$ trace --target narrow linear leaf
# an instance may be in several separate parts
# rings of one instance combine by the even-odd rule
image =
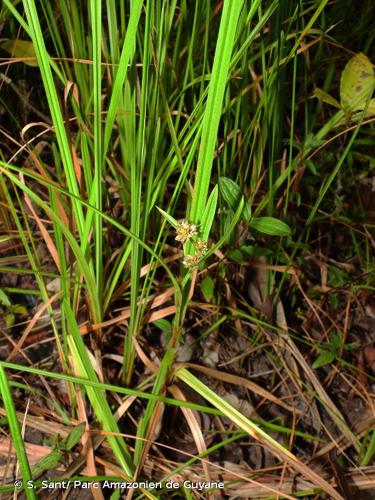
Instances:
[[[79,189],[72,158],[70,144],[65,127],[64,121],[56,87],[52,73],[51,66],[51,60],[47,51],[38,13],[34,0],[23,1],[24,8],[28,23],[30,38],[31,36],[37,59],[45,92],[55,131],[60,153],[66,176],[67,184],[70,192],[78,196],[79,194]],[[77,219],[78,231],[82,234],[84,219],[82,208],[76,200],[73,200],[74,210]]]
[[[180,290],[178,283],[171,270],[161,258],[156,254],[154,250],[125,227],[117,221],[103,212],[101,212],[94,206],[58,185],[36,175],[28,171],[23,171],[24,175],[34,179],[53,190],[63,194],[74,199],[79,203],[95,213],[100,214],[100,216],[122,232],[122,233],[136,241],[165,269],[176,291]],[[0,161],[0,172],[2,173],[12,180],[18,187],[27,192],[32,199],[38,203],[50,216],[57,224],[61,225],[62,230],[69,241],[71,241],[71,234],[65,232],[64,222],[52,212],[40,198],[14,175],[11,171],[20,172],[21,168]]]
[[[215,415],[223,415],[218,410],[195,403],[192,403],[188,401],[175,399],[156,395],[133,389],[126,388],[87,379],[83,379],[77,376],[57,373],[28,366],[12,363],[0,361],[0,367],[17,371],[23,371],[30,373],[68,382],[79,385],[79,386],[96,388],[101,391],[106,391],[115,392],[129,396],[133,396],[149,400],[160,401],[174,406],[190,408],[199,411]]]
[[[225,0],[224,2],[218,37],[216,47],[212,72],[210,81],[206,107],[204,112],[201,143],[198,159],[190,217],[192,222],[200,223],[206,202],[211,175],[212,165],[219,124],[222,111],[222,106],[227,80],[229,74],[230,62],[236,34],[238,21],[243,5],[243,0]]]
[[[204,241],[208,240],[209,234],[212,226],[216,211],[218,198],[218,186],[216,185],[212,191],[210,195],[206,206],[202,216],[201,229],[201,236]]]
[[[95,412],[96,417],[101,423],[103,430],[114,433],[114,435],[108,435],[107,440],[116,458],[128,477],[131,477],[134,471],[131,454],[124,440],[119,435],[119,429],[104,394],[93,387],[87,387],[86,390],[89,399]],[[72,333],[68,337],[68,344],[78,372],[81,377],[97,381],[96,375],[89,360],[87,353],[71,310],[67,306],[68,318]]]
[[[177,220],[175,219],[162,209],[160,207],[156,206],[156,207],[166,220],[175,228],[177,228],[178,224],[179,224]]]
[[[103,137],[103,148],[102,152],[104,159],[108,149],[112,132],[122,95],[125,80],[127,76],[128,66],[135,52],[135,42],[137,33],[137,29],[141,13],[143,2],[143,0],[133,0],[130,15],[125,37],[121,53],[119,64],[114,82],[106,119]]]
[[[33,476],[37,477],[47,470],[52,470],[57,467],[59,463],[63,461],[63,452],[57,449],[54,449],[47,455],[41,458],[35,465],[32,470]]]
[[[222,411],[233,423],[246,432],[253,438],[261,443],[269,449],[274,455],[290,464],[294,468],[317,484],[335,500],[343,500],[343,498],[331,485],[309,467],[304,464],[292,453],[269,435],[262,429],[209,388],[202,382],[185,368],[180,368],[175,372],[176,377],[184,382],[214,406]]]
[[[12,438],[20,468],[21,476],[26,484],[28,480],[32,480],[32,477],[29,463],[20,429],[14,404],[5,372],[2,366],[0,366],[0,391],[7,417]],[[33,489],[25,488],[26,499],[35,500],[38,498],[37,497]]]

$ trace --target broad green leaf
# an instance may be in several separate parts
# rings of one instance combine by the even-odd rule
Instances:
[[[35,67],[39,65],[37,61],[33,43],[32,41],[27,41],[16,39],[14,40],[8,40],[2,43],[0,47],[7,52],[14,58],[27,59],[27,60],[22,61],[27,65]]]
[[[339,102],[333,97],[329,94],[323,90],[319,88],[315,88],[312,96],[317,98],[321,101],[326,103],[339,109],[341,109],[341,106]]]
[[[335,359],[336,355],[336,353],[331,351],[326,351],[321,353],[315,361],[312,366],[313,369],[316,369],[331,363]]]
[[[232,210],[236,208],[242,195],[242,192],[239,186],[232,180],[228,178],[224,177],[219,177],[219,185],[221,193],[224,199],[229,206]]]
[[[67,451],[71,450],[76,444],[78,444],[82,436],[85,431],[85,424],[83,423],[79,423],[81,424],[76,425],[66,438],[64,439],[62,445],[61,443],[61,447],[65,449]]]
[[[172,326],[171,322],[165,319],[166,318],[163,318],[153,321],[153,324],[159,328],[159,329],[168,333],[172,331]]]
[[[224,199],[230,208],[234,211],[237,209],[238,205],[243,194],[241,189],[233,180],[226,177],[219,177],[219,185],[220,191]],[[250,204],[246,201],[242,214],[242,218],[249,222],[251,216],[251,208]]]
[[[240,264],[243,264],[245,259],[244,255],[240,249],[238,248],[230,250],[229,249],[226,253],[226,256],[230,259]]]
[[[367,101],[371,98],[374,88],[375,83],[373,66],[370,60],[363,53],[359,53],[349,60],[344,69],[341,76],[340,87],[340,98],[342,107],[347,114],[351,114],[354,111],[362,110],[366,107]]]
[[[208,200],[202,216],[201,229],[201,236],[202,240],[207,241],[213,222],[215,216],[218,198],[218,186],[216,185],[212,191],[210,195]]]
[[[342,346],[343,342],[343,338],[339,332],[335,332],[330,336],[329,341],[326,345],[332,352],[338,352]]]
[[[306,159],[305,163],[306,165],[313,174],[313,175],[317,175],[317,169],[314,162],[312,160]]]
[[[291,236],[291,230],[288,225],[284,222],[278,219],[271,217],[258,217],[251,220],[250,227],[262,233],[272,236]]]
[[[226,213],[223,222],[223,226],[224,232],[227,232],[229,227],[232,225],[232,221],[234,216],[234,211],[230,209],[227,214]],[[236,234],[234,230],[235,226],[234,226],[231,233],[228,233],[228,236],[226,242],[229,245],[234,245],[235,243],[236,238]],[[245,198],[241,197],[242,205]],[[241,214],[239,214],[239,219],[241,218]]]
[[[16,314],[27,314],[27,309],[25,306],[18,304],[14,304],[16,305],[11,305],[11,311]]]
[[[211,302],[213,296],[214,288],[214,283],[211,277],[207,275],[202,281],[201,284],[201,290],[205,299],[207,302]]]
[[[15,315],[12,313],[10,313],[6,315],[5,318],[6,327],[9,328],[10,328],[14,325],[15,321]]]
[[[366,114],[365,116],[367,117],[375,115],[375,98],[372,98],[370,101],[368,106],[366,110]],[[357,122],[362,119],[362,116],[363,112],[357,112],[351,116],[351,120],[354,122]]]
[[[375,98],[371,99],[369,104],[367,108],[367,115],[371,115],[375,114]]]
[[[2,289],[0,289],[0,304],[7,307],[11,306],[11,303],[8,297]]]
[[[224,233],[216,244],[209,249],[206,255],[206,258],[211,255],[225,243],[229,242],[233,233],[234,229],[238,223],[242,214],[244,206],[244,197],[241,197],[241,199],[236,211],[237,212],[230,211],[225,222]]]

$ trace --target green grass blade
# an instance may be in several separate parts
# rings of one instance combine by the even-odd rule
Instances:
[[[102,137],[101,122],[102,118],[101,114],[102,88],[101,84],[102,76],[101,62],[102,22],[102,15],[101,11],[102,5],[102,0],[90,0],[91,16],[91,24],[93,48],[93,93],[94,115],[94,184],[96,184],[96,191],[95,206],[100,212],[102,209],[102,184],[105,174],[102,170]],[[103,291],[102,281],[103,267],[103,236],[102,219],[97,213],[94,217],[95,235],[95,260],[96,282],[96,291],[99,303],[102,303],[101,299]]]
[[[30,467],[26,453],[23,440],[21,433],[12,397],[10,391],[8,381],[6,375],[2,366],[0,366],[0,389],[4,405],[13,442],[19,463],[22,476],[22,483],[23,485],[27,484],[27,481],[32,481],[32,479]],[[32,488],[25,487],[24,489],[27,499],[33,500],[38,498]]]
[[[123,86],[126,79],[129,64],[135,52],[135,43],[138,25],[141,13],[143,2],[143,0],[133,0],[129,21],[120,58],[119,66],[117,70],[107,114],[104,131],[103,144],[103,156],[105,157],[108,149],[112,132],[116,117],[122,97]]]
[[[222,109],[224,94],[229,72],[230,62],[236,34],[237,24],[243,4],[243,0],[225,0],[221,19],[214,60],[213,68],[210,81],[206,107],[203,119],[202,135],[199,155],[198,159],[192,204],[189,218],[192,222],[199,223],[201,219],[206,202],[210,179],[214,152]]]
[[[70,333],[68,336],[68,344],[72,354],[75,365],[81,377],[97,382],[97,377],[92,366],[80,333],[75,320],[73,312],[70,307],[66,304],[67,321],[70,328]],[[87,387],[86,390],[95,413],[96,417],[100,422],[104,430],[109,432],[120,433],[119,429],[104,395],[100,390],[92,387]],[[129,478],[131,478],[134,468],[129,450],[123,438],[119,436],[108,435],[107,439],[110,446],[119,463]]]
[[[176,371],[175,375],[201,395],[214,406],[222,411],[230,420],[256,440],[261,442],[265,446],[270,449],[271,452],[282,460],[286,462],[313,481],[321,486],[324,491],[331,495],[331,497],[337,500],[342,500],[341,496],[334,488],[311,469],[299,461],[297,457],[270,436],[257,425],[244,416],[232,406],[224,400],[192,374],[186,368],[181,368]]]
[[[62,373],[58,373],[29,366],[20,365],[9,362],[0,361],[0,367],[17,371],[24,372],[67,382],[85,387],[91,387],[103,391],[114,392],[128,396],[133,396],[147,400],[158,401],[175,406],[180,406],[215,415],[223,415],[220,411],[213,408],[198,404],[166,397],[155,394],[147,393],[140,390],[127,388],[106,383],[102,383],[94,380],[81,378],[77,376]]]
[[[29,30],[34,46],[41,74],[52,119],[67,180],[69,190],[75,195],[79,195],[79,190],[74,168],[69,142],[65,128],[57,92],[51,69],[50,58],[46,48],[42,30],[41,28],[38,14],[34,0],[24,0],[23,3],[29,26]],[[83,223],[84,218],[82,208],[79,203],[73,200],[74,209],[77,219],[78,230],[82,235]]]

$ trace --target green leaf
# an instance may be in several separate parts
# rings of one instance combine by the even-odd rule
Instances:
[[[375,98],[372,98],[369,103],[368,107],[367,108],[366,116],[370,115],[374,115],[375,113]]]
[[[248,433],[252,440],[256,440],[274,454],[278,459],[288,463],[297,470],[311,479],[315,484],[319,484],[324,490],[329,492],[329,496],[338,499],[340,498],[332,487],[316,474],[307,467],[294,455],[278,441],[271,436],[253,421],[247,418],[240,412],[192,374],[185,368],[180,368],[175,373],[176,377],[184,382],[223,413],[233,424]]]
[[[343,347],[345,351],[356,350],[360,348],[361,346],[362,345],[358,342],[353,342],[351,343],[345,344]]]
[[[41,458],[32,469],[32,473],[35,478],[47,470],[52,470],[62,461],[63,455],[62,451],[58,450],[59,449],[54,449],[47,455]]]
[[[136,47],[136,42],[137,30],[142,10],[143,0],[135,0],[132,4],[129,18],[118,67],[116,72],[116,76],[114,81],[106,119],[103,137],[103,157],[105,157],[109,146],[114,124],[123,98],[124,83],[127,77],[129,64],[132,60]]]
[[[325,143],[326,142],[322,139],[317,137],[311,133],[307,133],[303,146],[304,151],[305,150],[309,150],[315,148],[317,148]]]
[[[306,165],[313,174],[313,175],[317,175],[317,170],[315,165],[313,161],[307,159],[305,162]]]
[[[205,299],[207,302],[211,302],[211,301],[213,297],[214,287],[214,283],[211,277],[207,275],[202,281],[201,284],[201,290]]]
[[[177,228],[178,224],[179,224],[177,220],[175,219],[162,209],[157,206],[156,207],[159,211],[170,224],[175,228]]]
[[[216,43],[215,52],[209,83],[207,100],[202,121],[201,141],[195,175],[194,191],[190,213],[190,218],[193,223],[201,223],[204,208],[207,202],[207,196],[210,181],[215,149],[217,144],[219,124],[221,119],[224,96],[230,71],[230,66],[233,48],[236,41],[236,36],[237,26],[241,13],[244,2],[243,0],[224,0],[221,15],[220,25]]]
[[[335,332],[330,335],[329,341],[326,345],[329,350],[338,353],[338,352],[341,348],[343,343],[343,339],[340,333],[339,332]]]
[[[225,214],[223,225],[224,232],[227,232],[228,228],[232,226],[232,222],[234,217],[234,211],[230,209],[227,214]],[[229,245],[234,245],[235,243],[236,238],[235,227],[233,227],[232,232],[228,234],[227,241],[225,242]],[[241,200],[243,205],[244,198],[242,196]],[[240,213],[239,216],[239,220],[241,216],[241,214]]]
[[[10,306],[11,312],[22,315],[23,314],[27,314],[27,308],[24,306],[19,304],[15,304]]]
[[[165,319],[162,318],[154,321],[153,320],[153,324],[158,328],[161,330],[166,332],[169,333],[172,331],[172,326],[171,322]]]
[[[328,268],[328,285],[334,288],[339,288],[344,286],[348,281],[349,280],[348,273],[346,270],[338,268],[334,266],[330,265]]]
[[[375,98],[372,98],[369,103],[368,108],[367,106],[365,117],[367,117],[371,116],[375,114]],[[355,113],[351,116],[351,120],[354,122],[357,122],[361,120],[363,115],[362,110],[361,112],[357,112]]]
[[[315,88],[312,96],[317,98],[321,101],[326,103],[339,109],[341,109],[341,106],[339,102],[333,97],[329,94],[323,90],[319,88]]]
[[[375,84],[373,65],[364,53],[358,53],[347,63],[342,73],[340,83],[340,98],[342,107],[346,113],[350,114],[354,111],[362,110],[366,107],[367,101],[371,98]]]
[[[219,177],[219,185],[220,191],[224,199],[230,208],[234,211],[236,210],[243,194],[241,189],[233,180],[226,177]],[[241,217],[247,221],[249,221],[251,217],[251,208],[250,204],[246,201]]]
[[[68,191],[73,194],[79,197],[80,193],[72,156],[70,138],[68,138],[57,89],[52,71],[53,64],[47,51],[44,34],[40,23],[40,17],[34,0],[30,0],[23,3],[28,25],[28,32],[32,39],[45,92],[56,136],[62,163],[66,177]],[[84,218],[82,206],[77,199],[73,199],[74,213],[77,220],[78,229],[82,236],[84,222]]]
[[[251,220],[250,227],[262,233],[272,236],[291,236],[291,230],[288,225],[284,222],[278,219],[271,217],[258,217]]]
[[[244,255],[240,249],[239,248],[235,248],[237,249],[229,250],[226,252],[226,256],[232,260],[240,264],[243,264],[245,259],[244,256]]]
[[[76,444],[78,444],[81,439],[82,436],[85,431],[85,424],[83,423],[79,423],[81,424],[76,425],[66,438],[65,438],[61,444],[61,446],[64,450],[68,451],[72,449]]]
[[[0,391],[3,407],[8,418],[8,422],[11,435],[12,443],[16,452],[20,470],[20,476],[23,480],[25,485],[32,480],[32,476],[23,438],[18,420],[7,377],[2,366],[0,366]],[[37,496],[33,489],[24,488],[24,490],[27,500],[37,500]]]
[[[15,322],[15,315],[11,313],[10,313],[6,315],[5,320],[5,321],[7,328],[9,328],[13,326]]]
[[[23,59],[27,59],[29,60],[22,61],[27,65],[35,67],[39,65],[37,61],[33,43],[32,41],[27,41],[16,39],[12,40],[8,40],[2,43],[0,47],[7,52],[13,57]]]
[[[0,289],[0,304],[6,307],[10,307],[11,305],[11,303],[8,297],[2,289]]]
[[[219,185],[221,193],[224,199],[231,209],[234,210],[237,206],[242,195],[242,192],[239,186],[231,179],[224,177],[219,177]]]
[[[216,185],[212,191],[210,195],[205,208],[202,216],[201,227],[201,237],[203,241],[207,241],[212,226],[216,211],[218,198],[218,186]]]
[[[267,248],[262,248],[257,246],[251,245],[242,245],[238,248],[242,253],[248,256],[253,257],[266,256],[272,254],[272,250]]]
[[[313,369],[316,369],[331,363],[335,359],[336,355],[336,353],[331,351],[323,351],[318,357],[315,361],[312,366]]]

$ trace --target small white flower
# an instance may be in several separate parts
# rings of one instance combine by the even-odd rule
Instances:
[[[186,255],[183,260],[183,263],[185,267],[189,268],[189,270],[192,270],[198,266],[199,260],[199,256],[197,255]]]
[[[176,227],[176,235],[175,239],[183,244],[184,244],[192,238],[197,234],[197,228],[196,224],[190,223],[188,221],[184,220]]]
[[[198,255],[201,256],[205,255],[208,249],[207,242],[200,239],[198,239],[194,244],[196,250]]]

